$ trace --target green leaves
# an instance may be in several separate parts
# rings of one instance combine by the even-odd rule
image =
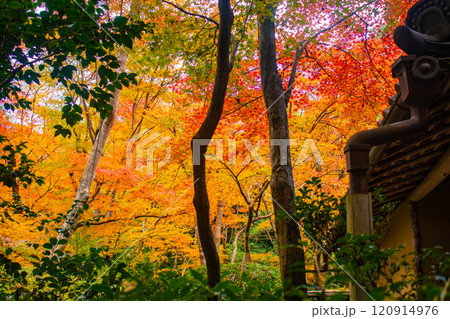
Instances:
[[[128,22],[128,18],[122,16],[118,16],[114,18],[113,24],[115,27],[119,27],[119,28],[124,26]]]
[[[83,119],[82,116],[82,108],[78,105],[75,102],[71,97],[66,97],[65,100],[66,103],[62,109],[62,119],[65,119],[68,125],[73,126]],[[61,130],[62,130],[62,126],[61,128],[57,127]]]
[[[118,42],[123,45],[129,48],[130,49],[132,49],[133,43],[133,41],[131,37],[127,35],[120,35],[117,39]]]
[[[411,288],[414,284],[410,265],[407,261],[412,257],[405,254],[401,255],[400,253],[403,248],[401,246],[396,249],[389,249],[381,248],[376,244],[379,240],[379,235],[369,235],[365,234],[352,236],[351,234],[347,234],[338,240],[339,248],[336,254],[337,263],[344,267],[345,271],[349,274],[369,292],[374,299],[381,300],[388,298],[399,298],[401,295],[402,300],[407,300],[412,297],[404,293],[408,292],[404,288],[408,286]],[[343,282],[348,282],[350,278],[342,273],[339,276]],[[380,279],[383,279],[384,286],[380,286]],[[403,264],[403,268],[399,267]]]
[[[34,162],[28,158],[27,154],[22,151],[26,148],[26,143],[20,143],[15,145],[7,143],[3,148],[0,164],[0,183],[9,188],[13,191],[13,201],[0,200],[0,208],[2,208],[2,213],[0,216],[0,223],[5,219],[13,220],[12,215],[19,214],[30,217],[36,216],[37,215],[21,202],[19,195],[15,193],[15,188],[21,186],[25,188],[34,182],[41,186],[43,182],[43,178],[35,175],[33,171]],[[9,140],[0,135],[0,143],[9,142]]]
[[[71,131],[69,130],[70,129],[64,128],[60,125],[56,125],[54,126],[55,132],[55,137],[59,135],[61,135],[63,137],[70,137],[71,135]]]
[[[116,71],[120,66],[116,58],[111,54],[116,48],[116,42],[131,49],[135,38],[140,38],[147,25],[142,22],[134,22],[123,16],[117,16],[111,21],[104,22],[105,13],[108,7],[96,0],[77,3],[70,1],[55,0],[50,2],[25,2],[0,0],[0,29],[13,31],[0,34],[0,93],[0,98],[5,109],[13,111],[18,108],[31,109],[31,103],[20,96],[22,82],[28,85],[40,83],[41,72],[49,70],[51,78],[57,79],[58,83],[70,90],[72,101],[66,101],[62,109],[62,118],[68,126],[73,126],[82,120],[82,110],[74,101],[79,97],[85,100],[92,98],[90,104],[105,118],[111,109],[108,102],[112,95],[106,92],[111,92],[136,82],[133,76],[117,79],[119,75]],[[106,62],[98,69],[99,83],[88,88],[85,84],[76,83],[77,65],[86,68],[97,61]],[[71,131],[61,125],[55,125],[55,136],[71,137]],[[39,66],[36,73],[35,65]],[[33,9],[39,5],[39,10]]]
[[[0,287],[0,300],[8,300],[12,298],[18,300],[77,300],[80,295],[86,292],[84,298],[90,300],[114,299],[120,290],[122,280],[130,275],[125,271],[126,265],[122,263],[113,264],[114,258],[105,258],[108,249],[92,248],[88,254],[73,254],[54,251],[59,257],[49,255],[49,251],[44,251],[44,257],[31,256],[33,268],[29,272],[23,271],[20,264],[11,260],[4,255],[0,253],[0,272],[4,281]],[[44,248],[49,249],[53,248],[57,238],[51,238],[49,243],[45,244]],[[31,279],[32,285],[27,285],[27,279]]]
[[[10,1],[8,4],[8,6],[12,9],[16,10],[23,7],[22,3],[21,3],[17,1]]]
[[[72,65],[66,65],[60,69],[60,75],[64,78],[68,80],[71,80],[73,76],[73,73],[78,69]]]
[[[58,241],[57,244],[60,245],[64,245],[68,243],[68,240],[64,239],[62,239]]]
[[[345,227],[345,199],[336,197],[335,195],[326,193],[322,189],[321,180],[315,177],[310,180],[306,181],[299,191],[300,195],[296,197],[296,217],[307,232],[323,246],[329,247],[335,244],[329,241],[333,234],[343,232]]]
[[[23,75],[23,80],[28,84],[34,83],[39,84],[39,79],[41,76],[41,75],[35,72],[30,69],[29,69],[25,71]]]

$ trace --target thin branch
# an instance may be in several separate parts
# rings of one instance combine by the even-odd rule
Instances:
[[[145,109],[148,109],[151,102],[152,105],[156,100],[159,94],[159,90],[155,95],[153,95],[149,103],[148,99],[149,95],[147,92],[145,103],[143,108],[144,110],[144,111],[140,119],[140,120],[134,129],[132,135],[131,133],[131,137],[135,135],[136,133],[140,131],[141,126],[145,116]],[[152,130],[155,126],[151,128]]]
[[[239,45],[241,42],[244,36],[249,17],[250,15],[251,9],[253,6],[253,0],[252,0],[249,6],[249,8],[245,19],[244,24],[242,29],[243,31],[240,38],[236,41],[234,36],[231,37],[233,45],[233,49],[232,53],[230,57],[230,71],[231,71],[234,65],[235,59],[238,49]]]
[[[101,189],[101,188],[105,182],[100,182],[96,181],[97,186],[95,191],[93,195],[89,200],[88,203],[92,203],[95,199],[98,194],[100,193]]]
[[[197,17],[205,19],[210,22],[214,23],[217,27],[219,27],[219,23],[213,19],[203,15],[190,12],[189,12],[185,10],[179,6],[175,4],[168,1],[162,0],[162,2],[170,5],[182,12],[188,15]]]
[[[43,57],[39,58],[36,59],[23,64],[15,68],[11,73],[4,81],[0,83],[0,88],[1,88],[12,80],[17,74],[20,71],[25,67],[27,66],[35,63],[49,58],[62,52],[58,51],[51,54],[49,54]]]
[[[313,130],[314,130],[318,123],[322,118],[325,114],[330,114],[325,112],[337,102],[335,101],[334,101],[326,107],[317,117],[315,121],[315,122],[311,128],[309,132],[309,134],[311,134]]]
[[[253,207],[256,203],[256,201],[260,200],[263,195],[265,192],[267,188],[270,184],[270,181],[268,180],[266,180],[263,185],[264,186],[260,186],[261,190],[260,191],[255,198],[251,201],[249,205]],[[259,206],[258,204],[258,208],[259,210]]]
[[[253,219],[253,223],[257,222],[256,221],[268,218],[269,218],[274,214],[273,212],[267,215],[257,217]]]
[[[241,103],[237,102],[241,105],[240,106],[227,113],[222,116],[222,119],[229,115],[234,113],[242,108],[246,107],[247,105],[260,99],[260,98],[264,96],[262,95],[259,96],[249,101],[244,103]]]
[[[107,224],[113,222],[124,220],[125,219],[110,219],[112,220],[108,220],[100,222],[95,222],[91,223],[89,222],[83,223],[79,223],[76,227],[76,229],[86,226],[95,226]]]
[[[376,71],[387,84],[390,89],[391,89],[391,86],[389,82],[385,77],[378,69],[374,63],[371,56],[370,52],[368,48],[368,43],[367,38],[368,28],[369,24],[363,19],[358,15],[357,15],[360,20],[366,25],[364,38],[365,38],[364,42],[364,46],[368,55],[370,62]]]
[[[49,185],[48,189],[41,195],[37,198],[31,206],[30,209],[32,210],[35,204],[41,199],[49,192],[55,187],[58,182],[60,178],[61,177],[58,177],[56,182],[55,182],[52,187],[52,185]]]
[[[95,226],[107,224],[112,222],[125,221],[130,221],[130,219],[122,218],[118,218],[116,219],[112,219],[104,221],[96,222],[83,222],[77,225],[76,229],[86,226]],[[158,215],[143,215],[135,216],[134,219],[145,218],[157,218],[158,220],[176,216],[190,214],[186,212],[184,213],[180,213],[172,215],[162,215],[164,216]]]
[[[314,61],[320,68],[323,72],[335,82],[337,82],[333,77],[321,64],[315,57],[311,56],[308,54],[307,53],[307,58],[308,58]]]
[[[287,105],[290,99],[292,92],[292,88],[295,82],[295,78],[299,60],[301,55],[302,55],[308,45],[316,39],[320,35],[331,30],[354,15],[357,15],[357,13],[361,8],[371,4],[376,0],[374,0],[357,9],[351,13],[337,21],[328,27],[319,31],[311,37],[303,40],[299,42],[296,46],[296,54],[294,60],[293,65],[288,84],[288,88],[285,93],[285,100]]]
[[[238,176],[239,174],[236,175],[229,167],[229,166],[224,163],[223,161],[219,161],[230,173],[236,182],[238,186],[239,190],[247,205],[250,205],[250,202],[246,196],[244,190],[243,192],[242,186],[238,178]]]
[[[145,218],[158,218],[161,216],[159,215],[155,215],[147,214],[145,215],[139,215],[134,217],[134,219]],[[185,215],[190,213],[184,212],[182,213],[181,213],[170,215],[166,215],[162,218],[166,218],[176,216]]]

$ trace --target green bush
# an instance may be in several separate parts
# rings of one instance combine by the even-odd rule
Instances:
[[[88,254],[64,254],[59,251],[52,255],[51,251],[52,245],[44,251],[44,257],[33,255],[29,257],[34,260],[30,269],[24,269],[20,264],[9,259],[7,255],[0,253],[0,273],[4,279],[0,285],[0,300],[37,300],[41,301],[50,300],[116,300],[119,291],[123,289],[122,280],[129,277],[125,263],[114,263],[115,257],[107,257],[107,249],[97,248],[91,248]]]
[[[254,263],[247,272],[241,275],[239,266],[232,264],[227,264],[223,272],[223,280],[211,289],[207,284],[206,271],[206,267],[201,267],[197,270],[191,269],[183,277],[178,271],[162,271],[156,276],[148,278],[140,278],[135,280],[135,288],[129,292],[122,293],[120,299],[127,300],[161,300],[165,301],[176,300],[194,300],[198,301],[213,300],[281,300],[282,291],[281,286],[278,282],[277,272],[272,269],[267,268],[269,275],[264,275],[264,269],[259,268],[257,271],[252,271]]]

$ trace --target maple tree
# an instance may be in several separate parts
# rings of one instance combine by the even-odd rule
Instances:
[[[111,257],[121,252],[130,269],[150,268],[156,278],[171,269],[186,277],[189,269],[201,269],[200,245],[206,258],[209,288],[220,285],[220,268],[241,260],[240,271],[251,271],[255,265],[280,267],[279,286],[287,279],[292,287],[284,286],[286,299],[303,297],[297,287],[322,280],[305,275],[303,268],[318,270],[318,247],[300,245],[311,240],[294,219],[280,219],[283,210],[295,216],[295,190],[312,177],[321,177],[323,190],[338,196],[344,195],[347,185],[342,148],[354,132],[374,126],[394,89],[394,82],[390,75],[390,65],[400,53],[392,42],[391,27],[400,21],[413,1],[384,3],[376,1],[279,1],[276,15],[267,1],[220,2],[197,1],[110,1],[107,8],[102,1],[81,1],[81,7],[66,1],[33,1],[20,7],[17,15],[6,15],[20,2],[6,1],[0,37],[3,41],[1,56],[2,69],[0,127],[2,149],[1,178],[2,222],[0,226],[0,241],[4,249],[12,248],[11,259],[30,265],[30,255],[43,256],[43,246],[51,238],[53,251],[78,254],[88,253],[90,248],[107,247]],[[270,146],[270,139],[295,139],[287,153],[288,165],[279,165],[281,147]],[[201,165],[192,165],[191,143],[194,139],[208,139],[209,147],[202,145],[200,155]],[[291,264],[302,270],[293,272]],[[268,180],[273,191],[267,192]],[[99,41],[86,41],[87,36]]]

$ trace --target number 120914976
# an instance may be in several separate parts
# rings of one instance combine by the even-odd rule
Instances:
[[[372,305],[372,315],[375,316],[396,315],[403,316],[424,316],[431,315],[435,316],[438,315],[438,306],[417,306],[413,305],[409,306],[405,305],[399,306],[394,306]]]

